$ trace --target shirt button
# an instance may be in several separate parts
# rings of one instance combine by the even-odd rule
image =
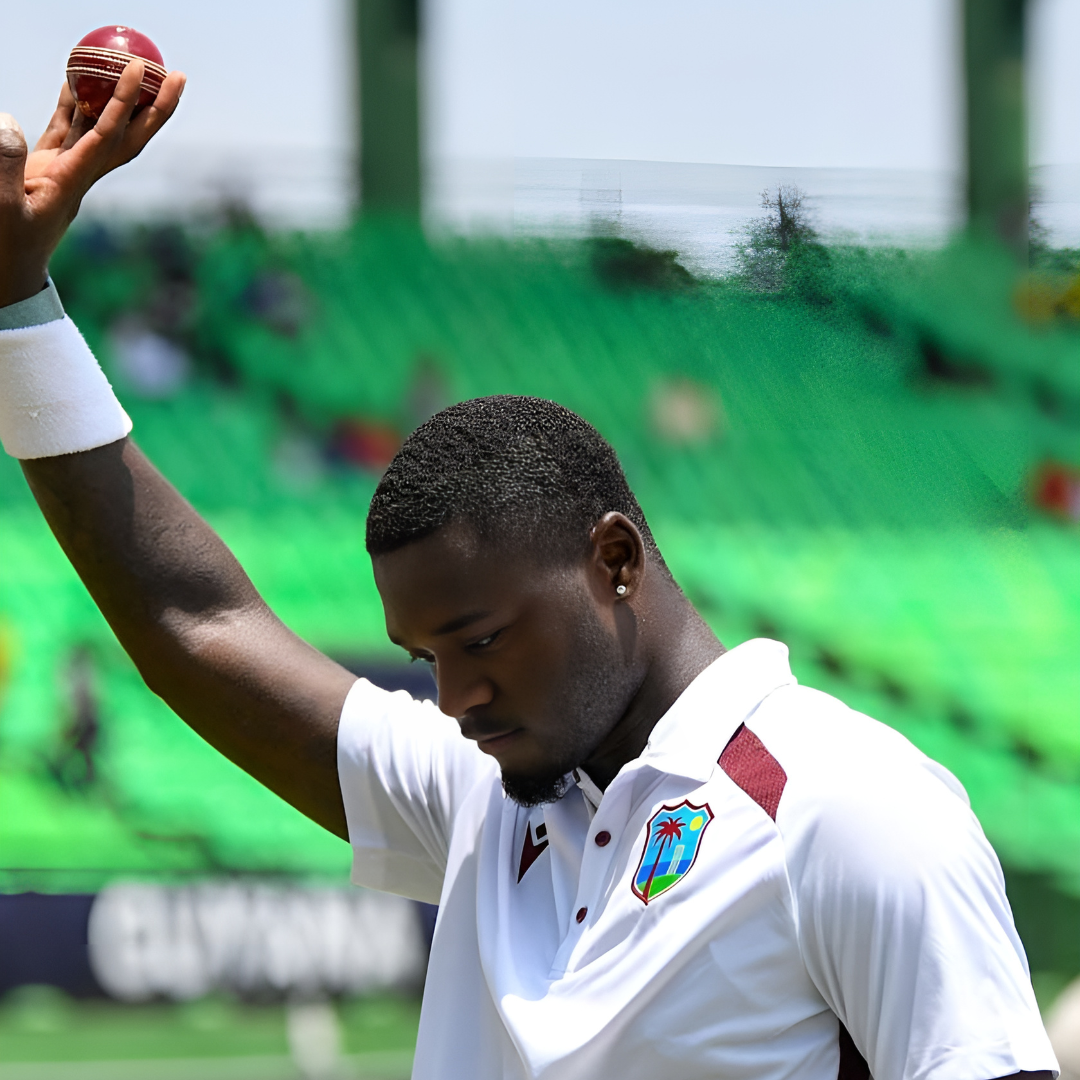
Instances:
[[[588,911],[587,907],[581,907],[577,912],[575,917],[577,922],[579,923],[583,922],[586,916]]]
[[[597,833],[595,837],[595,842],[597,846],[604,847],[611,841],[611,834],[605,830]]]

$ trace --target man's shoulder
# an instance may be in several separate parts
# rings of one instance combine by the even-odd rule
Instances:
[[[899,732],[848,707],[836,698],[806,687],[794,685],[779,688],[765,700],[745,724],[783,773],[783,789],[774,814],[794,870],[822,860],[852,872],[858,867],[874,878],[909,875],[916,866],[928,869],[986,844],[961,784],[947,769],[924,754]]]
[[[946,768],[927,756],[898,731],[851,708],[835,697],[800,684],[781,686],[764,699],[746,724],[785,771],[788,781],[785,791],[793,800],[841,797],[848,792],[877,792],[889,796],[927,782],[967,806],[967,795],[959,781]]]

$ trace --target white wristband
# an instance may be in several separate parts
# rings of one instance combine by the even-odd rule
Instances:
[[[74,323],[67,317],[19,329],[0,330],[0,439],[7,454],[22,459],[49,457],[89,450],[117,441],[129,433],[133,424],[122,408],[102,370]]]

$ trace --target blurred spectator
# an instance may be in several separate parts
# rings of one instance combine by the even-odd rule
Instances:
[[[1013,301],[1017,314],[1027,322],[1037,325],[1047,323],[1059,318],[1074,320],[1080,319],[1080,277],[1061,278],[1048,276],[1044,274],[1031,274],[1022,280],[1014,292]]]
[[[292,431],[284,435],[277,444],[273,453],[273,464],[275,472],[288,488],[298,491],[308,491],[318,486],[326,474],[326,462],[320,446],[314,438],[302,432]]]
[[[719,398],[712,389],[687,377],[663,381],[655,386],[649,400],[650,419],[654,431],[663,440],[678,445],[699,445],[709,441],[722,432],[723,412]]]
[[[388,424],[375,420],[353,418],[338,422],[333,429],[328,448],[328,457],[333,462],[350,464],[381,473],[387,467],[401,445],[401,435]]]
[[[276,332],[288,337],[295,337],[309,317],[312,306],[312,302],[306,287],[297,275],[283,271],[267,271],[256,276],[243,293],[242,302],[248,312],[259,319]]]
[[[145,251],[154,264],[162,280],[172,282],[187,282],[193,279],[197,256],[191,244],[187,230],[179,224],[168,224],[152,228],[145,234]]]
[[[93,784],[96,778],[95,753],[100,733],[99,709],[93,683],[92,654],[87,646],[79,646],[73,651],[65,673],[70,704],[70,718],[62,733],[60,746],[49,762],[49,771],[61,787],[68,789],[83,789]]]
[[[189,356],[182,348],[166,337],[149,329],[144,319],[138,316],[127,316],[117,322],[111,331],[110,342],[116,363],[117,374],[131,391],[146,399],[167,399],[181,390],[191,375],[192,365]]]
[[[189,281],[165,281],[154,291],[144,309],[144,313],[150,327],[159,332],[174,338],[189,331],[195,314],[197,295],[196,285]]]
[[[1034,502],[1042,509],[1056,516],[1072,522],[1080,521],[1080,471],[1059,463],[1050,462],[1042,464],[1036,473],[1033,491]]]
[[[408,419],[412,428],[416,427],[451,403],[451,393],[448,381],[434,356],[428,353],[421,353],[417,356],[416,364],[407,398]]]
[[[78,251],[93,262],[105,262],[118,256],[121,252],[121,248],[110,229],[101,222],[91,221],[72,232],[69,242],[77,247]]]

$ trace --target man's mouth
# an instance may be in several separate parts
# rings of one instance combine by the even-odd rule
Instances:
[[[495,754],[507,746],[524,732],[522,728],[516,728],[508,731],[479,736],[465,736],[474,738],[480,750],[488,754]]]

